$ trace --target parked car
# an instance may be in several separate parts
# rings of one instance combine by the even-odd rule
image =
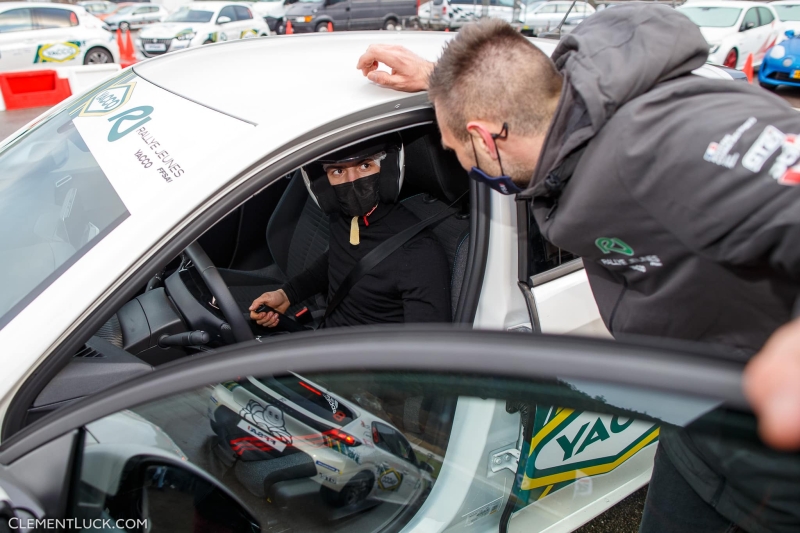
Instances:
[[[251,7],[254,13],[258,16],[262,17],[267,23],[271,32],[281,34],[285,33],[285,14],[287,5],[291,3],[284,0],[258,0],[251,3]]]
[[[785,35],[786,39],[771,48],[764,59],[758,74],[759,85],[772,91],[781,85],[800,86],[800,37],[796,36],[795,30],[786,30]]]
[[[514,0],[490,0],[488,5],[484,6],[481,0],[432,0],[428,25],[433,29],[457,29],[470,22],[484,18],[496,18],[510,22],[514,22],[514,10],[515,4]]]
[[[93,0],[91,1],[81,1],[76,4],[87,10],[89,13],[102,20],[113,12],[118,9],[118,5],[112,2],[103,0]]]
[[[0,2],[0,72],[89,64],[115,63],[119,61],[119,52],[114,36],[103,28],[103,23],[80,6],[32,2]]]
[[[555,0],[543,2],[532,2],[526,5],[521,16],[523,33],[529,35],[535,35],[555,29],[569,12],[567,20],[562,28],[562,33],[568,33],[577,22],[596,12],[595,8],[586,2],[578,2],[570,9],[573,2],[566,0]]]
[[[153,24],[161,22],[169,15],[168,11],[162,6],[155,4],[145,3],[147,4],[135,4],[121,7],[120,9],[105,18],[106,24],[113,30],[119,29],[125,31],[132,29],[138,29]]]
[[[141,31],[135,41],[136,48],[146,57],[152,57],[172,51],[199,45],[265,36],[270,34],[269,28],[263,19],[253,14],[250,4],[212,1],[203,1],[186,4],[170,15],[163,22],[151,25]]]
[[[315,32],[326,32],[330,22],[334,31],[351,30],[395,30],[416,19],[417,11],[416,0],[300,0],[286,8],[285,21],[291,21],[293,29],[296,33]]]
[[[770,4],[733,0],[692,1],[677,8],[698,26],[709,45],[709,62],[737,69],[742,68],[749,54],[753,54],[753,65],[757,67],[761,64],[768,49],[772,47],[782,35],[782,25],[774,8]]]
[[[607,336],[580,259],[543,241],[527,205],[470,180],[452,152],[444,151],[428,95],[394,92],[347,73],[375,35],[353,33],[343,37],[312,35],[222,43],[146,61],[53,108],[2,143],[0,147],[0,372],[0,482],[13,504],[56,519],[67,510],[18,501],[18,494],[54,494],[53,482],[89,517],[148,518],[151,530],[172,530],[163,520],[210,525],[223,518],[227,531],[248,531],[271,515],[307,532],[304,521],[355,531],[383,524],[443,530],[479,524],[481,530],[574,529],[648,483],[660,425],[683,424],[727,401],[744,409],[740,388],[742,361],[594,339],[534,337],[531,332]],[[400,202],[420,218],[449,213],[433,230],[449,261],[452,324],[429,325],[431,329],[346,330],[253,336],[242,307],[262,285],[237,285],[237,278],[279,284],[324,253],[328,222],[307,192],[299,167],[353,143],[396,131],[404,142],[405,170]],[[90,470],[69,469],[85,458],[85,425],[129,409],[167,433],[188,460],[124,443],[105,446]],[[254,426],[244,445],[260,452],[286,445],[272,460],[218,462],[208,408],[211,395]],[[399,451],[406,443],[415,451],[417,471],[409,455],[361,477],[357,514],[345,496],[321,502],[321,485],[346,488],[357,466],[366,450],[391,434]],[[427,32],[385,32],[381,41],[404,45],[427,59],[437,59],[450,34]],[[335,429],[329,436],[351,449],[322,450],[310,465],[311,448],[285,455],[287,440],[303,442]],[[302,383],[318,391],[331,410],[329,419],[279,390]],[[233,385],[230,399],[217,398],[216,384],[235,382],[245,391],[254,384],[248,377],[269,382],[250,410]],[[359,424],[383,423],[393,431],[370,438],[347,422],[345,407]],[[725,71],[705,64],[696,74],[731,79]],[[314,317],[326,306],[315,299],[306,303]],[[549,56],[557,43],[532,39]],[[189,4],[185,18],[214,3]],[[429,495],[420,469],[435,479]],[[287,93],[303,105],[284,105]],[[209,21],[223,15],[214,6]]]
[[[783,30],[793,30],[800,35],[800,3],[796,0],[780,0],[778,1],[770,2],[770,6],[774,8],[780,21],[782,22]]]

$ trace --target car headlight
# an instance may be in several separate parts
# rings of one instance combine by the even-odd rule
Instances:
[[[793,63],[793,62],[792,58],[787,58],[785,59],[784,59],[783,63],[782,63],[784,67],[791,67]]]
[[[179,34],[175,37],[177,40],[186,41],[193,39],[196,35],[196,32],[184,32]]]
[[[303,22],[307,23],[311,22],[311,21],[313,17],[312,15],[308,15],[306,16],[300,17],[296,17],[295,20],[297,22]]]
[[[769,54],[770,57],[775,59],[779,59],[785,56],[786,52],[785,48],[781,45],[777,45],[773,47],[772,48]]]
[[[721,45],[719,44],[709,44],[709,54],[711,54],[716,53],[719,49]]]

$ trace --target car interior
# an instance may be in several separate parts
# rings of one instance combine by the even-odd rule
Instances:
[[[221,294],[227,292],[242,323],[249,322],[248,307],[258,295],[277,288],[312,263],[328,246],[328,219],[309,195],[298,169],[275,181],[222,218],[183,253],[149,281],[134,298],[120,307],[43,389],[28,410],[25,426],[58,408],[174,360],[208,352],[222,346],[254,338],[248,327],[244,337],[237,333],[222,304]],[[469,180],[453,153],[443,150],[435,124],[401,130],[405,151],[405,179],[398,201],[422,220],[446,210],[451,214],[429,228],[443,247],[451,270],[451,293],[454,318],[463,302],[465,272],[470,251],[470,213]],[[430,412],[443,413],[453,410],[454,405],[432,405],[420,390],[390,406],[391,422],[404,432],[444,445],[436,435],[448,434],[432,426],[426,430],[425,420],[448,420],[448,416],[429,416]],[[291,306],[287,316],[306,308],[312,319],[307,327],[317,327],[325,310],[325,297],[319,295]],[[211,285],[201,271],[215,271]],[[274,335],[287,334],[277,330]]]

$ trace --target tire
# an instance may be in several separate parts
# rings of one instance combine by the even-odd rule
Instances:
[[[112,54],[104,48],[96,47],[91,49],[85,54],[83,63],[84,65],[99,64],[106,64],[113,63],[114,61]]]
[[[130,24],[127,22],[123,22],[125,21],[118,23],[118,28],[122,31],[130,31]]]
[[[735,69],[738,63],[738,51],[734,48],[729,51],[725,58],[723,62],[723,66]]]
[[[318,32],[328,32],[328,22],[326,21],[327,22],[322,22],[318,23],[315,27],[315,31]]]
[[[383,25],[383,29],[389,31],[393,31],[398,29],[398,22],[395,18],[390,18],[385,21]]]
[[[370,492],[374,483],[374,478],[371,473],[363,471],[354,476],[342,489],[341,491],[337,492],[325,486],[321,487],[321,495],[326,502],[335,507],[346,507],[358,504],[365,499]]]

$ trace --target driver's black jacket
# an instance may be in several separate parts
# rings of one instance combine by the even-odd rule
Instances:
[[[632,334],[724,344],[730,353],[744,361],[759,350],[775,329],[790,320],[793,303],[800,293],[800,115],[783,100],[747,83],[704,78],[691,73],[707,61],[708,45],[696,25],[678,11],[667,6],[632,3],[597,12],[560,41],[551,59],[565,78],[562,93],[529,188],[536,223],[546,240],[581,257],[604,324],[617,338]],[[750,533],[800,532],[800,472],[790,472],[777,456],[661,428],[661,445],[679,472],[708,504]]]
[[[368,272],[353,286],[348,294],[325,321],[324,327],[332,327],[390,323],[404,323],[450,322],[451,318],[450,307],[450,275],[448,263],[441,245],[429,231],[423,231]],[[368,225],[359,217],[360,244],[356,246],[349,244],[351,218],[336,214],[330,218],[329,250],[320,256],[310,267],[287,282],[282,288],[293,305],[319,293],[327,295],[326,301],[330,301],[342,281],[362,257],[390,237],[419,222],[418,218],[400,204],[381,204],[367,219]]]

